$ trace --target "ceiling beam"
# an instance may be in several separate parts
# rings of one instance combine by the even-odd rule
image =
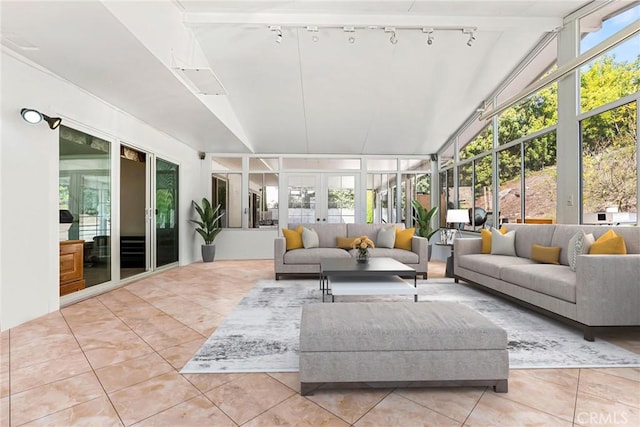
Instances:
[[[307,25],[334,27],[352,26],[365,27],[380,27],[391,26],[401,29],[405,27],[425,27],[450,28],[471,27],[476,28],[480,31],[513,31],[526,32],[533,31],[540,32],[557,31],[563,24],[562,18],[550,17],[531,17],[509,16],[492,17],[486,16],[445,16],[411,15],[350,15],[328,14],[303,14],[269,13],[252,14],[246,13],[183,13],[183,24],[192,27],[226,24],[239,24],[260,26],[267,25],[296,26],[309,26]]]

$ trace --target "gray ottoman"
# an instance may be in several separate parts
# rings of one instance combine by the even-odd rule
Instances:
[[[324,384],[343,383],[407,383],[402,385],[435,386],[493,386],[496,392],[508,392],[508,369],[507,336],[505,331],[483,316],[463,304],[447,302],[374,302],[364,303],[307,304],[303,306],[300,330],[300,371],[301,393],[305,395]]]

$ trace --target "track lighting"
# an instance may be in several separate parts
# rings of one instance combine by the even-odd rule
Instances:
[[[41,113],[36,110],[27,108],[23,108],[21,111],[21,115],[25,121],[32,124],[36,124],[42,121],[42,120],[46,121],[49,126],[52,130],[56,129],[61,123],[62,119],[57,117],[50,117]]]
[[[283,39],[282,31],[280,26],[269,26],[269,30],[272,31],[276,33],[276,37],[275,42],[277,43],[281,43]]]
[[[343,27],[343,31],[349,33],[348,41],[350,44],[354,44],[355,42],[355,28],[353,27]]]
[[[463,34],[469,34],[469,38],[466,44],[470,47],[474,42],[476,40],[475,33],[475,29],[469,28],[465,28],[467,29],[463,29]]]
[[[398,41],[396,33],[396,29],[392,27],[385,27],[384,30],[387,33],[391,33],[390,40],[389,38],[390,43],[394,45],[398,43]]]
[[[318,27],[316,26],[307,26],[306,28],[308,32],[313,33],[312,37],[311,38],[313,42],[318,42],[319,38],[317,34],[318,32]]]
[[[434,40],[433,33],[434,33],[434,29],[432,28],[423,28],[422,31],[423,33],[427,34],[427,39],[426,41],[428,45],[432,45]]]

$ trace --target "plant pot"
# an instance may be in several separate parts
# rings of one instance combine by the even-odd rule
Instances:
[[[203,262],[213,262],[213,261],[215,257],[215,244],[207,245],[206,244],[201,246],[201,249]]]

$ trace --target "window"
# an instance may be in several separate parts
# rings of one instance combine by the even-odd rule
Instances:
[[[511,107],[503,112],[500,116],[498,122],[498,144],[502,145],[521,138],[554,125],[557,124],[557,83],[553,83],[532,95],[525,100]]]
[[[459,153],[459,159],[461,160],[468,159],[474,157],[479,154],[489,151],[493,148],[493,126],[489,124],[472,140],[461,149]]]
[[[525,222],[529,219],[549,220],[555,223],[556,215],[557,187],[556,132],[554,131],[527,141],[524,144],[525,156],[524,160],[525,214]]]
[[[470,216],[472,228],[476,229],[481,226],[493,224],[486,224],[487,219],[493,214],[493,179],[492,156],[488,154],[474,161],[474,203],[473,208],[474,210]]]
[[[250,214],[249,221],[249,228],[277,228],[279,223],[278,199],[279,195],[278,184],[278,174],[274,173],[249,173],[249,210]]]
[[[635,223],[637,219],[637,201],[638,197],[637,178],[637,102],[632,102],[585,119],[581,123],[582,163],[582,188],[583,214],[582,221],[587,223],[592,222],[597,213],[607,212],[611,213],[610,222],[626,222]]]
[[[518,222],[521,218],[521,145],[519,144],[498,152],[499,196],[499,213],[501,222]]]

